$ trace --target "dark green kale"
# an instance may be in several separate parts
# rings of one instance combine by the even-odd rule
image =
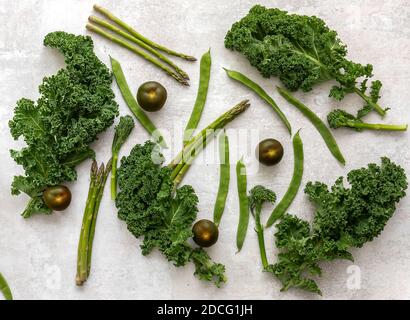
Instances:
[[[383,116],[386,111],[378,105],[374,95],[379,95],[381,85],[380,81],[373,82],[371,96],[366,96],[365,84],[372,76],[373,66],[369,64],[364,65],[347,60],[347,48],[338,37],[337,32],[329,28],[324,21],[317,17],[293,14],[274,8],[268,9],[260,5],[255,5],[245,17],[232,25],[225,38],[225,47],[237,51],[245,55],[252,65],[258,69],[264,77],[274,76],[279,78],[287,88],[294,91],[300,89],[308,91],[317,84],[329,80],[335,80],[340,84],[332,88],[330,95],[339,100],[343,99],[346,93],[356,92],[365,102],[366,109],[364,113],[374,109]],[[363,86],[357,87],[360,78],[365,78]]]
[[[276,245],[280,250],[277,263],[273,266],[272,271],[283,284],[282,291],[295,287],[322,294],[313,278],[321,275],[321,269],[319,265],[320,261],[330,261],[336,259],[347,259],[353,261],[353,257],[348,250],[352,248],[360,248],[367,242],[371,241],[381,233],[387,222],[392,216],[400,199],[404,197],[408,184],[404,170],[399,166],[393,163],[387,158],[382,158],[381,165],[369,164],[367,168],[363,168],[351,171],[347,176],[350,188],[344,186],[341,176],[330,189],[325,184],[318,182],[306,184],[305,192],[317,207],[312,224],[289,214],[285,215],[277,226],[276,239]]]
[[[93,43],[91,38],[87,36],[77,36],[63,32],[54,32],[47,35],[44,40],[44,46],[58,49],[64,56],[66,67],[60,70],[54,75],[44,78],[42,83],[39,87],[40,96],[37,102],[24,98],[18,100],[14,117],[9,123],[11,134],[15,140],[22,136],[27,146],[20,150],[11,150],[11,155],[16,162],[24,167],[25,175],[15,176],[12,185],[12,193],[16,195],[23,192],[30,196],[31,200],[22,215],[28,217],[35,213],[51,213],[44,203],[41,196],[42,192],[46,187],[60,184],[66,181],[74,181],[77,177],[75,166],[88,158],[94,157],[94,152],[88,145],[97,139],[97,135],[110,126],[118,113],[118,106],[114,99],[114,94],[111,88],[112,76],[109,70],[98,58],[93,51]]]
[[[222,264],[214,263],[202,248],[193,248],[187,241],[193,236],[192,229],[192,224],[196,218],[198,211],[198,199],[192,187],[188,185],[175,189],[175,182],[171,179],[172,168],[162,166],[164,159],[157,146],[151,142],[147,142],[143,145],[135,145],[129,156],[121,158],[121,165],[118,171],[118,182],[119,190],[115,202],[118,209],[118,215],[120,219],[125,221],[130,232],[137,238],[143,237],[143,242],[141,246],[142,254],[146,255],[156,248],[164,254],[166,258],[176,266],[184,266],[190,261],[194,263],[196,269],[195,274],[202,280],[213,281],[218,286],[225,281],[225,268]]]

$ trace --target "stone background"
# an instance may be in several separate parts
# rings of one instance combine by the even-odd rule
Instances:
[[[10,138],[7,122],[12,117],[15,101],[22,97],[37,99],[37,87],[44,76],[54,73],[63,66],[61,55],[42,46],[43,37],[49,32],[59,30],[80,34],[86,33],[85,24],[95,2],[88,0],[22,0],[16,1],[0,0],[0,19],[2,26],[0,41],[0,269],[8,279],[16,299],[264,299],[320,299],[314,295],[294,290],[281,294],[279,282],[261,271],[256,235],[252,230],[252,221],[242,252],[236,255],[235,238],[238,216],[238,206],[234,169],[227,206],[220,229],[220,241],[208,251],[214,259],[226,265],[229,282],[221,289],[193,278],[193,265],[175,269],[157,251],[146,257],[141,256],[138,246],[140,242],[127,231],[124,223],[117,219],[115,208],[106,191],[101,207],[95,236],[91,277],[83,288],[74,285],[77,244],[88,185],[89,160],[78,167],[79,180],[69,185],[74,201],[66,211],[49,216],[36,216],[26,221],[19,216],[26,203],[25,196],[14,197],[10,196],[10,185],[13,175],[22,172],[9,156],[9,149],[22,147],[24,143]],[[286,153],[281,163],[273,168],[258,168],[252,155],[255,144],[242,136],[234,142],[237,131],[231,130],[231,156],[234,163],[244,153],[250,167],[249,185],[262,184],[275,190],[279,198],[284,194],[292,173],[293,159],[290,138],[275,113],[253,94],[227,78],[221,66],[240,70],[259,82],[274,98],[287,115],[295,130],[301,127],[305,148],[306,165],[303,184],[313,179],[329,183],[351,170],[379,160],[384,154],[410,171],[409,135],[405,133],[383,133],[340,130],[334,132],[348,163],[344,168],[336,162],[311,124],[275,92],[277,80],[262,79],[243,57],[224,48],[223,39],[231,24],[246,14],[255,0],[220,1],[108,0],[99,2],[149,37],[168,46],[199,57],[211,46],[213,63],[209,95],[200,127],[207,124],[223,111],[246,97],[253,105],[247,113],[229,125],[229,129],[241,129],[242,134],[249,133],[257,134],[258,138],[274,137],[283,142]],[[358,62],[374,64],[375,76],[384,83],[382,103],[393,108],[385,118],[386,122],[409,122],[410,80],[409,72],[410,30],[410,4],[407,0],[329,1],[297,0],[269,1],[259,0],[261,4],[303,14],[316,15],[326,20],[330,27],[337,29],[342,40],[348,45],[350,58]],[[397,211],[380,237],[359,250],[352,250],[361,273],[361,289],[353,290],[348,286],[352,262],[338,261],[323,264],[323,277],[318,282],[326,299],[410,299],[410,200],[409,196],[399,204]],[[184,88],[149,64],[127,51],[93,35],[97,55],[107,64],[109,53],[121,62],[131,87],[135,91],[142,82],[156,80],[164,84],[169,94],[167,105],[162,111],[151,115],[157,126],[169,132],[168,143],[173,145],[166,157],[181,144],[181,132],[190,114],[195,99],[198,80],[199,63],[188,63],[175,59],[192,76],[191,88]],[[219,177],[219,165],[198,160],[183,182],[194,185],[200,199],[200,218],[211,218]],[[326,97],[332,83],[325,83],[307,94],[296,94],[322,118],[339,103]],[[110,127],[93,146],[100,162],[109,158],[113,131]],[[289,211],[305,218],[312,218],[313,208],[301,191]],[[121,154],[127,154],[133,145],[147,140],[147,135],[138,124]],[[275,261],[275,252],[272,228],[266,235],[269,261]],[[349,97],[339,105],[348,110],[356,110],[361,102],[355,97]],[[122,114],[130,114],[114,84]],[[368,121],[380,121],[378,114],[372,114]]]

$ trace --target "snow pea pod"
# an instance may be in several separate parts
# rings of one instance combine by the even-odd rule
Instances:
[[[300,187],[302,179],[303,173],[304,154],[303,151],[303,143],[300,137],[299,130],[293,139],[294,161],[294,169],[292,178],[289,186],[284,196],[280,202],[275,208],[271,214],[267,222],[266,227],[269,227],[275,223],[279,219],[284,215],[296,196]]]
[[[288,120],[285,115],[281,110],[273,99],[256,83],[241,73],[237,71],[232,70],[224,69],[229,77],[241,83],[253,91],[273,108],[273,109],[278,115],[288,130],[290,135],[292,134],[291,130],[291,126]]]
[[[345,160],[340,150],[336,141],[331,132],[328,128],[318,116],[305,105],[290,94],[290,92],[282,88],[277,87],[278,92],[291,104],[295,106],[300,112],[302,112],[315,127],[325,142],[329,150],[332,154],[338,161],[344,165],[346,161]]]
[[[229,150],[229,140],[224,130],[219,137],[219,144],[220,166],[220,179],[218,191],[216,201],[214,207],[214,223],[219,226],[225,207],[227,197],[229,188],[230,178],[230,173]]]
[[[184,136],[184,146],[188,143],[192,136],[194,131],[197,127],[201,117],[205,104],[207,96],[209,84],[211,67],[212,62],[211,58],[210,49],[201,57],[200,64],[200,77],[198,90],[196,100],[192,112],[185,129]]]
[[[150,119],[141,108],[131,92],[128,85],[122,69],[120,63],[116,60],[114,58],[110,57],[112,67],[112,71],[116,80],[117,84],[124,99],[127,105],[133,113],[137,119],[146,130],[148,132],[154,137],[155,141],[159,143],[162,147],[166,148],[166,144],[164,138],[156,127]]]
[[[236,241],[238,252],[241,250],[245,239],[248,227],[249,221],[249,209],[247,191],[247,185],[246,166],[241,158],[236,164],[237,184],[238,193],[239,201],[239,206],[240,212],[237,233]]]
[[[13,300],[13,297],[9,286],[6,280],[2,274],[0,272],[0,291],[3,295],[6,300]]]

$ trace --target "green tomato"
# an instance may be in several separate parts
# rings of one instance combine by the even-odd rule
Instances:
[[[255,152],[256,156],[260,163],[265,164],[263,165],[270,166],[275,165],[280,162],[284,154],[284,150],[282,144],[278,141],[274,139],[265,139],[259,143],[257,147]]]
[[[154,81],[146,82],[139,87],[137,94],[137,100],[141,107],[145,110],[149,112],[154,112],[160,110],[164,105],[167,99],[167,92],[165,88],[159,83]]]
[[[65,186],[61,185],[60,185],[48,187],[44,190],[43,195],[43,199],[45,204],[51,209],[56,211],[60,211],[64,210],[70,205],[71,199],[71,193],[69,189]]]
[[[197,221],[194,225],[192,229],[194,235],[193,239],[199,246],[204,247],[209,247],[216,243],[218,239],[219,233],[218,228],[215,223],[211,221],[206,219],[202,219],[202,220]]]

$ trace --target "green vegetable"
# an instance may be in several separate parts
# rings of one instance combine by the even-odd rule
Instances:
[[[195,274],[202,280],[213,281],[217,286],[226,281],[224,273],[225,269],[223,265],[213,262],[205,251],[201,248],[193,248],[186,242],[193,236],[192,225],[196,218],[198,210],[197,205],[198,199],[192,187],[188,185],[177,188],[187,170],[195,157],[216,134],[209,134],[224,126],[250,106],[246,101],[239,104],[221,116],[196,136],[189,143],[168,166],[163,167],[164,157],[160,154],[158,146],[151,142],[147,142],[143,145],[136,145],[132,150],[129,156],[122,158],[118,173],[119,191],[116,198],[116,205],[119,218],[127,223],[128,230],[136,237],[144,237],[141,247],[143,256],[148,254],[157,247],[165,256],[171,262],[176,266],[184,266],[190,261],[194,263],[196,269]]]
[[[6,301],[7,300],[13,300],[13,298],[11,290],[6,280],[0,271],[0,291],[3,295]]]
[[[117,193],[117,164],[118,160],[119,152],[122,146],[125,142],[129,136],[134,127],[134,121],[130,115],[120,117],[119,124],[115,127],[115,131],[114,138],[112,144],[112,156],[111,187],[111,199],[114,201]]]
[[[70,205],[71,201],[71,196],[72,198],[71,191],[65,186],[61,185],[57,185],[55,186],[47,187],[43,192],[43,200],[46,206],[52,210],[56,211],[60,211],[64,210]]]
[[[192,229],[193,235],[193,239],[195,243],[202,247],[209,247],[213,245],[217,242],[219,234],[219,232],[218,228],[215,223],[211,221],[206,219],[202,219],[202,220],[197,221],[194,225]]]
[[[278,115],[287,128],[291,135],[291,126],[288,120],[285,115],[281,110],[273,99],[256,83],[241,73],[237,71],[229,70],[224,68],[224,69],[229,77],[241,83],[253,91],[258,95],[273,108],[273,109]]]
[[[265,164],[263,165],[270,166],[275,165],[279,163],[283,157],[284,153],[283,147],[281,143],[275,139],[268,138],[270,139],[265,139],[260,142],[257,146],[255,152],[256,157],[260,163]]]
[[[148,45],[155,48],[172,55],[176,56],[189,61],[196,61],[195,57],[174,51],[167,48],[148,39],[139,33],[134,29],[130,26],[115,16],[110,12],[106,9],[98,5],[94,5],[94,9],[98,12],[124,29],[136,38],[142,41]]]
[[[274,204],[276,201],[276,194],[272,191],[262,186],[258,185],[253,187],[249,193],[249,207],[253,216],[255,220],[255,232],[257,233],[261,259],[264,272],[265,271],[270,271],[271,266],[269,265],[266,254],[264,235],[264,230],[263,226],[261,222],[261,213],[264,202]]]
[[[211,67],[212,60],[211,59],[210,49],[201,57],[200,66],[200,74],[199,85],[196,100],[192,112],[185,129],[184,136],[184,144],[188,143],[197,127],[201,117],[205,104],[207,96],[209,84]]]
[[[319,133],[321,135],[329,150],[332,154],[340,163],[345,164],[345,160],[339,148],[335,139],[330,131],[320,118],[312,111],[308,107],[298,100],[286,90],[278,87],[277,89],[282,96],[291,104],[295,106],[299,111],[303,113],[306,117],[315,127]]]
[[[176,71],[183,79],[189,80],[189,75],[179,67],[171,60],[161,53],[137,38],[115,26],[106,21],[95,16],[91,16],[88,18],[91,23],[94,23],[106,28],[121,36],[138,45],[167,64],[176,70]],[[145,58],[145,54],[143,57]]]
[[[387,158],[382,158],[381,165],[369,164],[367,168],[363,168],[351,171],[347,176],[350,188],[344,186],[341,176],[330,189],[325,184],[318,182],[306,184],[305,192],[317,207],[312,224],[289,214],[285,215],[277,226],[276,239],[276,245],[280,250],[277,263],[273,266],[272,271],[283,284],[282,292],[292,287],[301,288],[321,295],[321,291],[312,277],[321,275],[320,262],[341,259],[353,260],[353,255],[348,251],[352,248],[359,248],[379,235],[394,212],[396,203],[405,196],[405,191],[408,185],[405,171]]]
[[[150,133],[155,140],[163,147],[167,147],[165,141],[162,135],[142,109],[134,97],[130,90],[121,67],[120,63],[116,60],[110,56],[112,66],[112,70],[116,80],[117,84],[126,103],[137,119],[149,134]]]
[[[103,162],[99,168],[95,160],[94,160],[91,167],[89,190],[85,208],[83,218],[78,247],[77,269],[76,284],[79,286],[83,285],[87,280],[90,274],[93,242],[95,233],[96,222],[103,193],[107,178],[111,169],[111,160],[108,162],[106,168]]]
[[[219,145],[220,167],[220,178],[218,191],[217,196],[214,207],[213,219],[215,224],[219,226],[225,207],[228,193],[229,189],[230,177],[230,171],[229,148],[229,140],[224,130],[219,137]]]
[[[330,127],[336,129],[342,127],[346,127],[356,129],[357,131],[368,130],[377,130],[398,131],[407,131],[408,125],[402,125],[380,124],[376,124],[364,123],[361,119],[354,116],[340,109],[336,109],[328,114],[327,119]]]
[[[340,84],[332,88],[329,95],[341,101],[347,93],[354,92],[360,96],[364,101],[382,116],[387,112],[370,96],[363,92],[364,85],[357,89],[357,81],[364,76],[366,83],[372,76],[373,65],[363,65],[347,60],[347,48],[338,37],[337,32],[330,29],[319,17],[293,14],[274,8],[268,9],[260,5],[255,5],[244,18],[232,25],[225,38],[225,47],[240,52],[246,56],[252,66],[256,67],[264,77],[274,76],[279,78],[286,87],[293,91],[300,89],[304,91],[310,91],[314,85],[327,81],[334,80]],[[375,86],[380,86],[380,81]]]
[[[142,57],[161,69],[170,76],[176,80],[180,83],[186,86],[189,86],[189,83],[179,74],[147,53],[139,48],[120,38],[112,34],[105,31],[97,26],[93,25],[94,24],[87,23],[86,28],[90,31],[94,32],[102,36],[123,47],[133,52]]]
[[[54,32],[47,35],[44,40],[44,46],[58,49],[64,56],[66,67],[60,70],[54,75],[45,78],[39,88],[40,96],[37,102],[24,98],[18,101],[14,111],[14,117],[9,123],[11,134],[15,140],[22,136],[27,146],[20,150],[12,150],[11,155],[18,164],[22,165],[25,171],[25,176],[15,176],[12,185],[12,194],[16,195],[23,192],[30,196],[31,200],[22,214],[26,218],[35,213],[49,214],[52,212],[45,204],[42,198],[42,193],[46,187],[59,185],[67,181],[74,181],[77,177],[75,167],[85,159],[94,157],[94,151],[88,146],[96,139],[98,134],[110,127],[118,113],[118,106],[114,99],[114,94],[111,88],[112,76],[109,70],[97,57],[93,51],[93,43],[90,37],[77,36],[63,32]]]
[[[155,81],[149,81],[144,83],[138,88],[137,95],[137,100],[140,106],[145,110],[149,112],[155,112],[160,110],[164,105],[167,99],[167,92],[164,86],[159,83]]]
[[[249,209],[247,191],[247,185],[246,166],[241,158],[236,165],[237,184],[239,203],[239,220],[237,232],[236,241],[238,252],[241,250],[245,239],[248,227],[249,221]]]
[[[196,156],[218,133],[222,128],[236,117],[247,109],[250,105],[247,100],[244,100],[231,109],[226,112],[209,125],[193,138],[190,141],[176,157],[171,162],[169,166],[173,169],[171,176],[172,179],[176,181],[178,185],[184,175],[189,168],[193,160]]]
[[[294,163],[294,169],[292,178],[289,186],[283,198],[276,207],[271,214],[268,220],[266,227],[270,227],[279,219],[284,215],[296,196],[299,190],[301,183],[303,174],[304,156],[303,147],[303,143],[300,137],[299,130],[293,139]]]

